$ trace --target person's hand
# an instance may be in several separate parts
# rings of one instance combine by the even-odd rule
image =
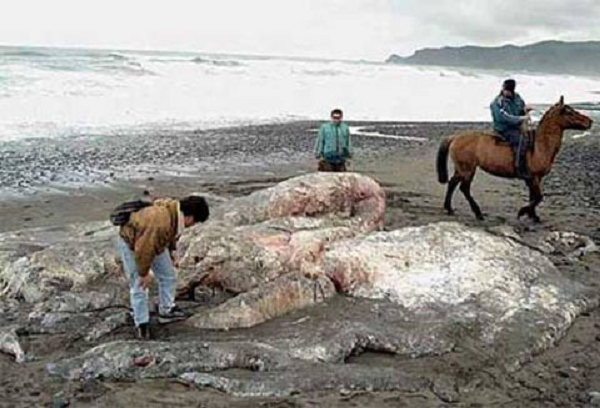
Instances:
[[[176,252],[175,251],[171,251],[170,253],[170,257],[172,261],[174,267],[179,268],[180,264],[180,261],[178,256]]]
[[[529,114],[527,114],[523,116],[522,115],[521,120],[523,122],[527,122],[531,121],[531,115]]]
[[[139,277],[139,284],[143,289],[148,290],[150,287],[152,283],[153,279],[152,275],[148,272],[145,276],[141,277]]]

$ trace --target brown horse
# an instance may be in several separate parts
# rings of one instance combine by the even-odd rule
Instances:
[[[437,159],[437,171],[440,183],[448,185],[444,208],[450,214],[454,213],[452,206],[452,197],[456,187],[460,185],[460,189],[469,203],[472,210],[478,219],[483,219],[483,214],[471,194],[471,185],[478,167],[493,175],[505,178],[516,178],[514,156],[509,146],[496,136],[488,133],[478,132],[470,132],[464,134],[451,136],[443,140],[439,149]],[[546,112],[539,124],[536,134],[533,150],[527,153],[527,160],[532,178],[528,183],[530,194],[530,203],[519,210],[518,219],[527,214],[534,222],[541,222],[536,213],[536,208],[543,199],[542,190],[542,180],[550,171],[561,147],[564,130],[587,130],[591,128],[593,121],[564,103],[565,98],[561,97],[560,101]],[[452,159],[455,170],[453,177],[449,180],[447,167],[449,154]]]

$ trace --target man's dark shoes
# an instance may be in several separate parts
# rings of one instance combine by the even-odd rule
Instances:
[[[138,339],[143,340],[151,340],[150,325],[149,323],[145,323],[140,325],[136,328],[137,332],[137,335]]]
[[[167,313],[160,313],[158,318],[159,324],[166,324],[187,319],[189,317],[187,313],[182,310],[177,306],[175,306]]]

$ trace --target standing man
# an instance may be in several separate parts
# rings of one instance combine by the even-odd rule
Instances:
[[[118,243],[118,248],[130,286],[130,299],[138,334],[141,339],[150,339],[148,291],[153,279],[149,269],[152,269],[159,285],[159,323],[167,323],[187,318],[186,314],[175,305],[176,278],[173,262],[175,257],[174,253],[177,241],[184,228],[190,227],[197,223],[207,221],[209,214],[209,209],[204,197],[191,196],[180,200],[158,200],[146,207],[129,215],[129,219],[121,226]]]
[[[331,113],[331,122],[323,124],[320,128],[315,147],[315,156],[319,161],[318,170],[328,172],[346,172],[346,161],[352,157],[352,147],[349,128],[347,124],[343,122],[343,112],[339,109],[334,109]]]
[[[525,105],[526,104],[516,90],[516,81],[513,79],[508,79],[504,81],[501,93],[495,98],[490,107],[492,112],[494,131],[505,139],[509,144],[515,155],[515,172],[517,177],[526,180],[531,179],[526,160],[527,151],[524,141],[521,128],[522,124],[530,119],[529,112],[533,109]]]

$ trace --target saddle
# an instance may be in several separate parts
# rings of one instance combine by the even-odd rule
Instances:
[[[534,152],[536,133],[537,133],[535,129],[531,129],[521,134],[525,140],[525,147],[528,152]],[[496,145],[503,146],[509,146],[509,143],[499,134],[494,133],[490,135],[495,139]]]

